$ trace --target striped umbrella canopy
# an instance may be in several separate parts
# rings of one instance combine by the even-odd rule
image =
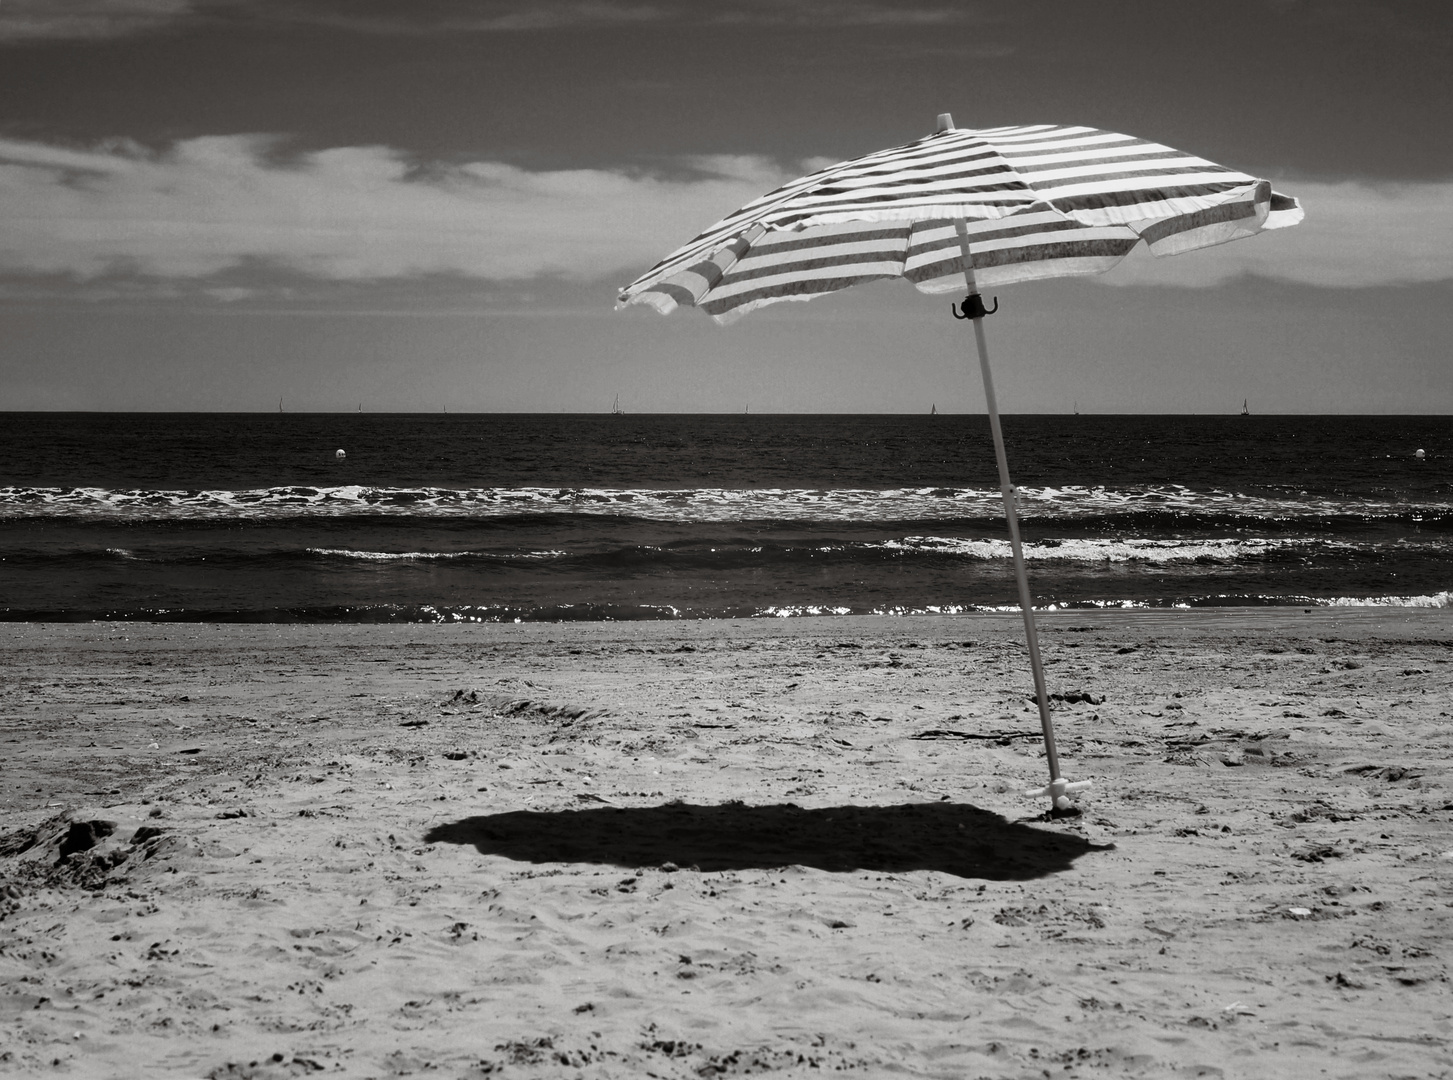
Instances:
[[[1075,814],[1070,797],[1089,783],[1067,781],[1061,774],[1016,511],[983,328],[984,309],[980,287],[1105,272],[1143,242],[1155,256],[1173,255],[1296,224],[1304,216],[1296,200],[1274,191],[1270,182],[1146,140],[1091,128],[1036,125],[963,131],[942,113],[936,133],[909,144],[844,162],[786,184],[716,223],[621,291],[617,308],[643,303],[665,314],[680,306],[698,306],[722,324],[775,301],[806,300],[864,282],[903,276],[923,292],[937,294],[966,288],[969,296],[953,313],[973,326],[1051,782],[1030,796],[1049,796],[1052,814]]]
[[[666,314],[678,306],[697,306],[723,323],[769,303],[809,299],[860,283],[903,276],[925,293],[953,292],[964,285],[965,264],[958,223],[963,222],[979,287],[992,287],[1037,279],[1101,273],[1116,265],[1142,240],[1155,256],[1176,254],[1294,224],[1303,216],[1297,201],[1275,192],[1269,182],[1151,141],[1087,127],[1036,125],[974,130],[956,129],[949,125],[913,143],[837,164],[798,179],[750,203],[703,232],[622,290],[617,305],[647,304]]]

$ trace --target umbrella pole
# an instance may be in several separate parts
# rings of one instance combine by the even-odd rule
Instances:
[[[970,294],[963,306],[963,316],[972,321],[990,425],[995,451],[1025,632],[1050,775],[1050,785],[1029,793],[1032,797],[1049,796],[1053,812],[1066,813],[1072,808],[1068,793],[1089,787],[1088,782],[1067,783],[1061,774],[1044,673],[1015,504],[1015,490],[1011,481],[989,361],[983,322],[986,311],[979,296],[965,221],[959,219],[956,223],[963,258],[966,283]]]

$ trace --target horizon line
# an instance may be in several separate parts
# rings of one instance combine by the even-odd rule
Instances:
[[[921,416],[925,418],[950,417],[988,417],[985,411],[897,411],[882,412],[860,411],[834,412],[764,410],[754,413],[722,410],[696,411],[645,410],[614,413],[609,410],[572,411],[568,410],[505,410],[451,411],[390,410],[366,411],[358,409],[303,410],[280,412],[275,408],[258,407],[245,409],[22,409],[0,410],[0,416],[269,416],[308,417],[337,416],[440,417],[528,416],[615,417],[743,416],[748,417],[849,417]],[[1453,417],[1453,412],[1312,412],[1168,411],[1124,412],[1055,410],[1044,411],[1001,412],[1000,416],[1109,417],[1234,417],[1241,419],[1303,417],[1407,417],[1428,418]]]

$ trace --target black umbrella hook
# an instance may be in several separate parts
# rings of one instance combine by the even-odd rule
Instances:
[[[997,297],[993,298],[994,308],[985,308],[979,293],[972,293],[965,298],[961,305],[951,305],[951,309],[956,319],[978,319],[998,311]]]

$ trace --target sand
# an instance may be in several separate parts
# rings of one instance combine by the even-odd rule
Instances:
[[[1046,615],[1043,643],[1056,709],[1066,774],[1094,782],[1078,819],[1040,820],[1044,804],[1022,794],[1046,778],[1017,618],[991,616],[495,626],[4,625],[0,754],[0,1074],[113,1077],[704,1077],[766,1074],[954,1077],[1453,1077],[1453,1000],[1448,973],[1453,891],[1453,612],[1300,610]]]

